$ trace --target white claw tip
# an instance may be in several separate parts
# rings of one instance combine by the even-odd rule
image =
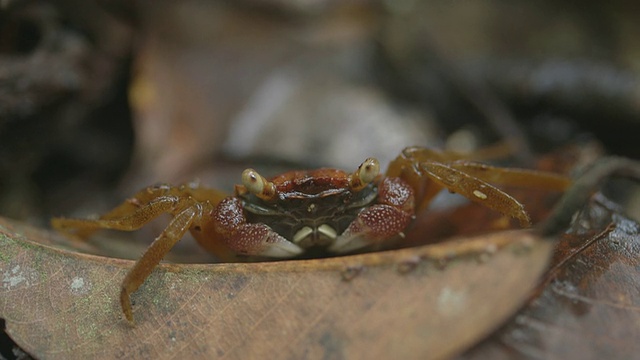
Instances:
[[[263,250],[260,254],[262,256],[274,258],[289,258],[297,256],[303,252],[302,248],[288,241],[279,241],[281,242],[272,243]]]

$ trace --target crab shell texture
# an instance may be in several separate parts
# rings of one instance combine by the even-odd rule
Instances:
[[[290,171],[267,180],[250,168],[243,173],[243,185],[237,185],[235,195],[222,200],[211,213],[214,236],[235,254],[260,257],[289,258],[318,249],[331,253],[346,253],[363,248],[378,245],[403,235],[402,231],[408,226],[414,216],[414,193],[412,188],[400,177],[384,177],[379,174],[378,160],[372,158],[365,160],[355,172],[350,174],[338,169],[324,168],[314,170]]]

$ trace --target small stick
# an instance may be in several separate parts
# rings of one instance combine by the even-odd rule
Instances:
[[[551,237],[566,230],[570,224],[574,214],[582,208],[589,199],[602,185],[604,181],[612,177],[623,177],[635,180],[640,182],[640,162],[626,158],[611,156],[601,158],[595,162],[579,176],[558,202],[547,219],[536,229],[543,237]]]

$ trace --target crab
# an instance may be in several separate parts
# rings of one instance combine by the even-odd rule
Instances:
[[[242,185],[236,185],[234,195],[228,196],[217,190],[206,188],[194,183],[180,186],[160,185],[144,189],[108,213],[96,219],[53,218],[52,225],[55,229],[78,238],[85,239],[98,229],[136,230],[165,212],[174,217],[123,279],[120,296],[122,309],[127,321],[134,323],[130,297],[177,242],[189,231],[202,247],[224,260],[233,260],[239,257],[284,259],[298,257],[315,249],[322,249],[331,254],[345,254],[381,246],[403,236],[415,216],[427,207],[436,194],[446,189],[518,220],[523,228],[532,225],[528,214],[517,200],[488,182],[563,191],[571,184],[565,176],[532,170],[495,167],[463,159],[461,155],[419,147],[408,147],[391,163],[385,175],[380,174],[380,163],[374,158],[368,158],[352,173],[330,168],[289,172],[267,179],[251,168],[242,172]]]

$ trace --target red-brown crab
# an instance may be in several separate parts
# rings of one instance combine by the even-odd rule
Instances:
[[[196,185],[171,186],[165,185],[149,187],[98,219],[75,219],[53,218],[53,228],[85,239],[98,229],[136,230],[164,212],[174,216],[167,227],[149,247],[123,280],[120,299],[124,314],[129,321],[133,321],[130,296],[145,280],[161,260],[189,229],[201,246],[224,259],[228,259],[234,254],[273,258],[293,258],[308,249],[322,247],[331,253],[341,254],[376,245],[401,236],[417,212],[425,208],[437,193],[444,188],[519,220],[522,226],[530,225],[529,217],[520,203],[488,182],[563,191],[570,183],[566,177],[530,170],[494,167],[474,162],[460,160],[462,156],[418,147],[406,148],[390,165],[384,177],[379,174],[380,166],[375,158],[366,159],[353,173],[327,168],[304,171],[291,171],[267,180],[251,168],[242,172],[242,185],[236,185],[235,195],[226,197],[221,192]]]

